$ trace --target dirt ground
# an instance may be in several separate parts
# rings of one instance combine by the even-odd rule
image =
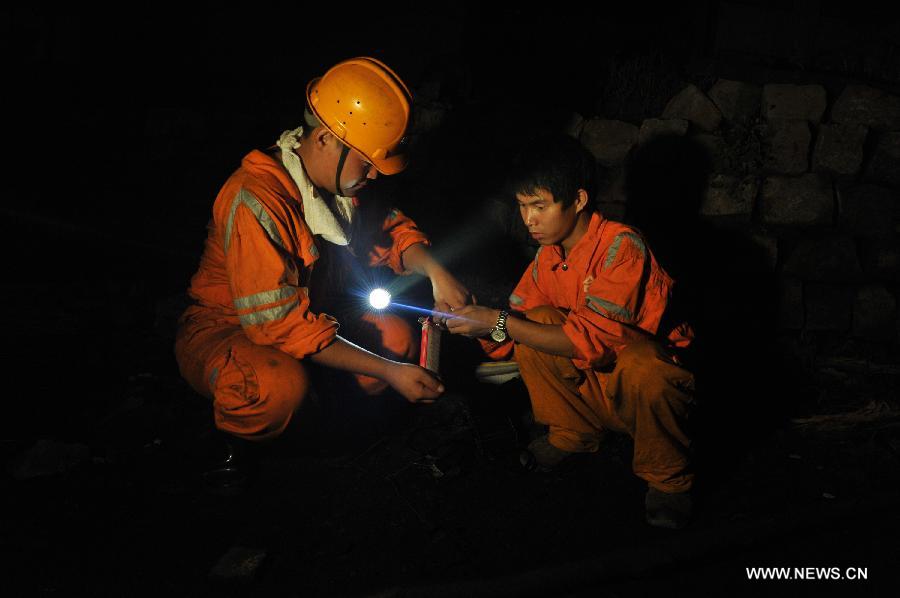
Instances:
[[[835,590],[844,595],[870,595],[898,585],[891,568],[895,565],[900,444],[897,413],[890,400],[894,375],[842,371],[834,364],[820,369],[799,412],[771,419],[748,434],[734,429],[741,442],[725,443],[729,421],[714,409],[698,418],[696,517],[685,531],[652,529],[643,522],[644,484],[630,472],[631,443],[627,437],[610,436],[597,454],[585,456],[560,474],[525,474],[516,467],[518,452],[532,431],[524,388],[517,379],[499,386],[478,383],[467,371],[477,357],[469,345],[445,339],[447,395],[432,406],[410,406],[395,398],[370,399],[367,404],[324,397],[309,417],[312,423],[260,453],[260,474],[242,494],[220,495],[203,484],[201,456],[209,438],[210,408],[180,380],[167,338],[147,328],[143,333],[93,339],[84,349],[106,373],[108,384],[94,386],[96,396],[60,402],[67,407],[50,411],[23,399],[17,421],[32,423],[5,434],[3,445],[2,540],[5,596],[218,596],[640,596],[655,591],[700,591],[744,595]],[[867,581],[748,581],[745,567],[866,567]],[[40,381],[46,393],[55,391],[85,371],[64,368]],[[70,346],[74,338],[59,336],[53,346]],[[22,346],[23,355],[38,355],[41,348]]]

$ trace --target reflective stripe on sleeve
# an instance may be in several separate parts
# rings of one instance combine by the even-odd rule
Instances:
[[[633,323],[633,316],[630,311],[626,308],[592,295],[587,295],[586,298],[587,307],[604,317],[608,317],[612,316],[615,320],[629,323]]]
[[[297,288],[290,286],[283,286],[278,289],[269,291],[260,292],[252,295],[236,298],[232,301],[237,310],[253,309],[268,304],[273,303],[297,296]]]
[[[511,294],[509,297],[509,301],[511,305],[521,306],[524,302],[524,299],[515,294]]]
[[[298,307],[299,301],[295,299],[287,304],[239,316],[239,319],[242,326],[260,325],[266,323],[282,319],[288,315],[292,310]]]
[[[538,278],[538,258],[540,254],[543,247],[542,246],[537,249],[535,256],[532,272],[533,281],[537,282]]]
[[[283,241],[274,221],[265,209],[260,201],[251,193],[241,187],[234,199],[230,209],[226,225],[224,244],[224,250],[227,255],[230,245],[235,215],[239,206],[243,204],[251,211],[259,223],[266,232],[271,240],[280,247],[285,248]]]
[[[620,248],[621,244],[623,238],[629,238],[646,259],[646,250],[642,239],[633,233],[625,232],[616,236],[610,248],[606,259],[603,265],[603,269],[608,268],[614,260]]]

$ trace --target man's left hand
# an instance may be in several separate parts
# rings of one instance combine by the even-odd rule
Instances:
[[[442,312],[448,312],[452,310],[460,309],[470,303],[474,303],[475,300],[466,287],[461,283],[451,274],[447,270],[441,269],[430,276],[432,284],[435,304],[435,310]]]
[[[469,337],[476,338],[486,336],[495,327],[499,314],[499,310],[474,305],[472,306],[467,306],[453,312],[453,317],[446,319],[446,325],[449,331],[453,334],[460,334]]]

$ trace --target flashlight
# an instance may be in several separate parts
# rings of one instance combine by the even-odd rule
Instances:
[[[441,329],[436,325],[431,317],[423,317],[418,319],[422,326],[421,340],[420,349],[420,366],[437,374],[439,371],[440,355]]]
[[[391,296],[389,292],[381,288],[375,288],[369,295],[369,304],[375,309],[382,310],[388,307],[391,301]]]

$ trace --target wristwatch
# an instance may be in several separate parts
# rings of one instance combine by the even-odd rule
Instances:
[[[495,327],[490,330],[490,335],[493,340],[497,342],[502,342],[508,339],[506,322],[509,315],[507,311],[501,310],[498,317]]]

